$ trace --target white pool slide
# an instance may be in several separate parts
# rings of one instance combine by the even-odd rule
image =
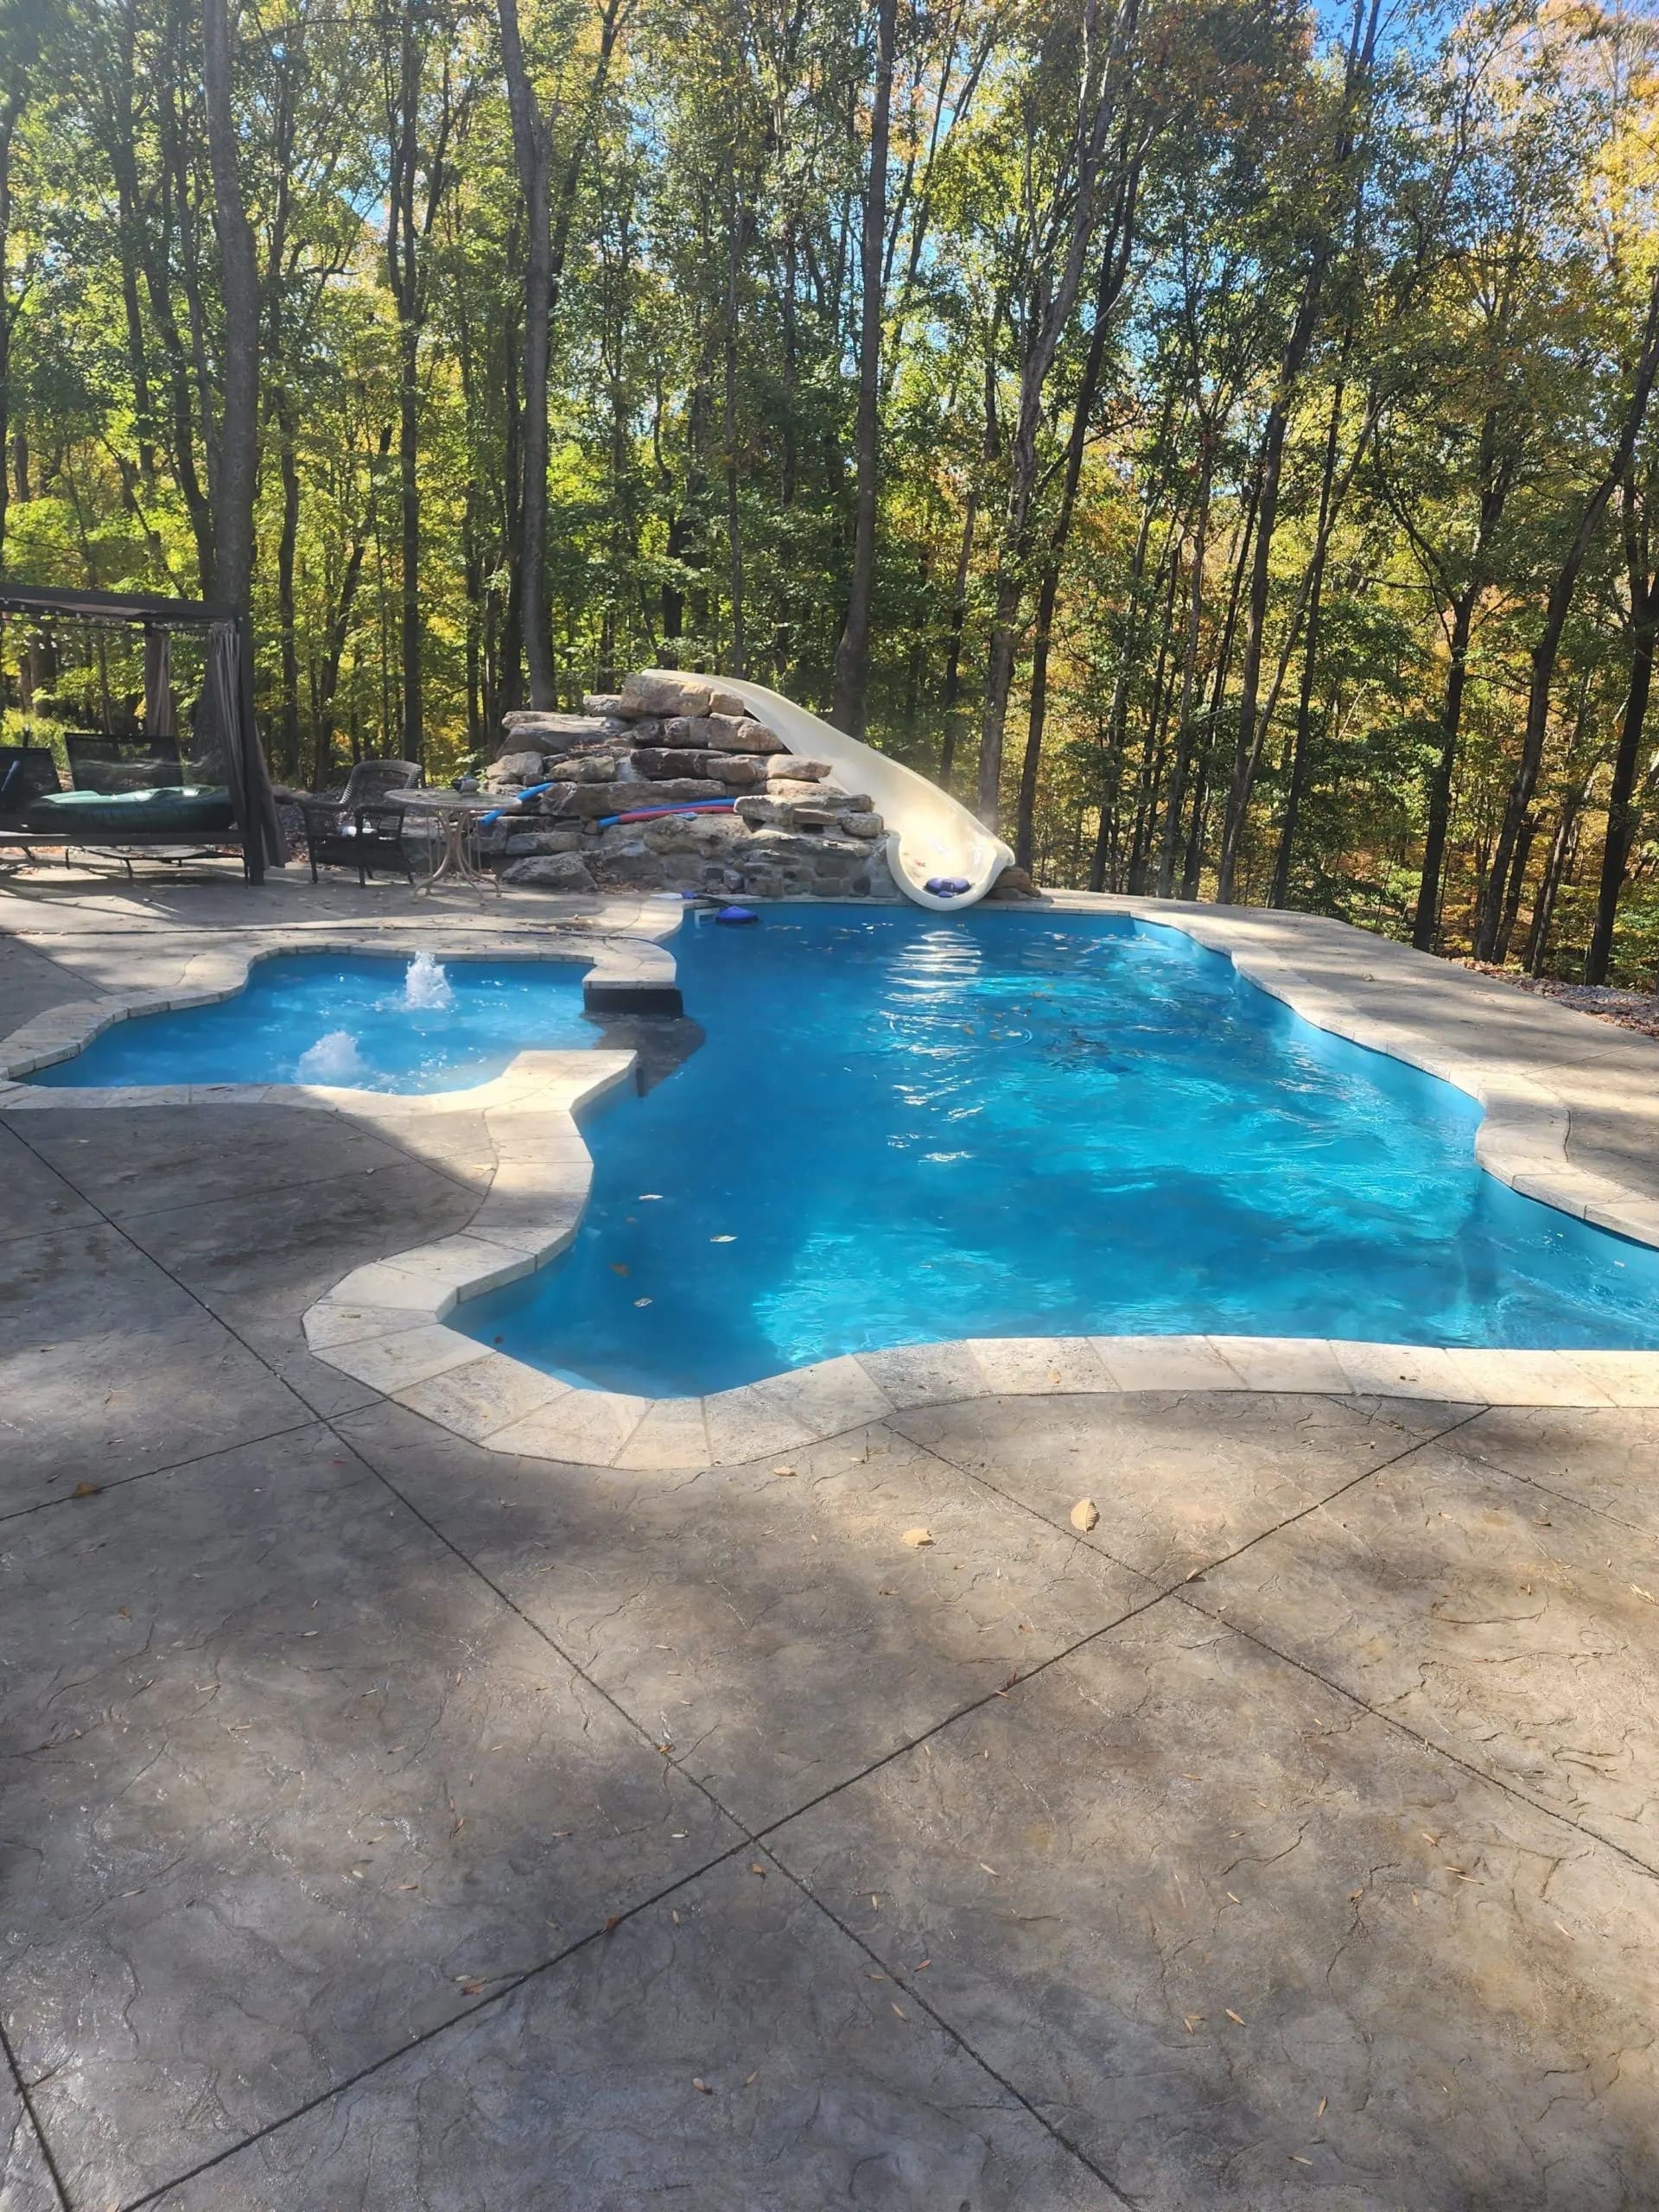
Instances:
[[[794,753],[828,763],[846,788],[868,796],[887,827],[887,857],[896,883],[906,896],[918,906],[941,911],[958,910],[980,901],[1014,859],[1012,850],[965,808],[927,778],[852,738],[772,690],[748,681],[721,676],[719,687],[741,696],[753,717],[772,730]],[[955,896],[933,893],[925,887],[930,880],[959,880],[968,887]]]

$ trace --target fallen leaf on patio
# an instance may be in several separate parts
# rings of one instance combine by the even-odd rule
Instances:
[[[1293,2162],[1300,2164],[1310,2167],[1313,2163],[1309,2159],[1298,2154],[1289,2154]]]
[[[1084,1497],[1077,1501],[1071,1510],[1070,1518],[1072,1526],[1084,1533],[1092,1530],[1097,1524],[1100,1517],[1097,1507],[1091,1498]]]
[[[894,2014],[901,2020],[905,2020],[908,2018],[896,2002],[893,2002],[891,2008]]]
[[[1630,1586],[1634,1593],[1649,1604],[1657,1602],[1651,1592],[1633,1583]]]
[[[82,1482],[75,1486],[71,1494],[73,1497],[80,1498],[100,1494],[102,1485],[87,1482]]]
[[[931,1967],[931,1958],[925,1958],[914,1970],[918,1972],[925,1970]]]
[[[758,2069],[747,2076],[743,2084],[745,2088],[752,2086],[758,2078]]]
[[[931,1546],[934,1541],[929,1530],[924,1527],[915,1527],[905,1531],[901,1540],[908,1548],[919,1548]]]
[[[783,1478],[792,1478],[797,1474],[796,1467],[785,1465],[778,1465],[773,1468],[772,1471],[775,1477]]]
[[[1189,2033],[1195,2032],[1197,2027],[1204,2023],[1205,2016],[1200,2015],[1183,2015],[1184,2024]]]
[[[608,1934],[621,1923],[622,1915],[610,1916],[603,1923],[602,1932]]]
[[[124,1605],[118,1609],[119,1617],[130,1620],[131,1617],[130,1609]]]
[[[680,1916],[677,1909],[671,1909],[671,1920],[673,1924],[677,1926],[680,1924]]]
[[[714,2094],[708,2083],[699,2077],[694,2077],[692,2085],[696,2090],[706,2095]]]
[[[417,1891],[420,1886],[418,1883],[410,1882],[397,1885],[398,1891],[404,1892]]]
[[[1226,1894],[1230,1902],[1237,1904],[1243,1902],[1236,1894],[1228,1891]]]
[[[999,1878],[997,1871],[984,1862],[978,1862],[982,1870],[995,1878]]]
[[[766,1871],[764,1866],[757,1862],[751,1865],[750,1871],[752,1874],[765,1878]]]
[[[1325,2096],[1322,2096],[1319,2101],[1316,2118],[1323,2117],[1327,2108],[1328,2100]]]
[[[1242,2027],[1246,2024],[1239,2014],[1230,2008],[1226,2008],[1226,2017]]]

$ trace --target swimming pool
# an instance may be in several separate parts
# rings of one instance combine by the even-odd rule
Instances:
[[[1475,1164],[1478,1107],[1451,1086],[1310,1026],[1179,931],[1122,916],[778,906],[746,931],[691,914],[672,942],[687,1012],[702,1043],[644,1096],[621,1093],[583,1118],[595,1172],[575,1243],[552,1266],[454,1309],[450,1325],[571,1382],[656,1397],[708,1394],[844,1353],[971,1337],[1236,1334],[1523,1349],[1659,1349],[1659,1255],[1518,1195]],[[124,1023],[33,1080],[54,1085],[324,1082],[406,1094],[486,1082],[526,1046],[585,1047],[604,1033],[582,1010],[582,963],[312,955],[262,962],[233,1000]]]
[[[1474,1162],[1478,1107],[1449,1085],[1313,1027],[1179,932],[1120,918],[986,912],[949,917],[785,906],[743,931],[690,919],[674,941],[686,1010],[707,1030],[704,1047],[645,1097],[620,1096],[585,1120],[595,1165],[591,1201],[574,1247],[552,1267],[457,1308],[451,1325],[569,1382],[653,1396],[711,1393],[845,1352],[997,1335],[1249,1334],[1488,1347],[1647,1349],[1659,1346],[1659,1255],[1515,1193]]]
[[[601,1031],[582,1012],[583,964],[578,962],[498,962],[378,955],[281,955],[256,963],[243,991],[216,1003],[118,1022],[73,1058],[36,1071],[30,1082],[57,1087],[309,1083],[394,1093],[443,1091],[482,1084],[504,1071],[518,1051],[530,1047],[574,1049],[599,1042]]]

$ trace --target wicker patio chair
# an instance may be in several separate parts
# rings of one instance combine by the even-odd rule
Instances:
[[[356,868],[361,885],[378,867],[387,873],[402,872],[411,885],[414,880],[404,810],[385,799],[391,791],[418,787],[423,778],[418,764],[401,760],[376,759],[356,764],[342,794],[298,798],[313,880],[316,882],[321,865]]]

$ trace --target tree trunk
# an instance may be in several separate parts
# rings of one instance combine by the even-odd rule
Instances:
[[[1171,896],[1181,820],[1191,767],[1194,734],[1192,709],[1201,623],[1209,512],[1211,495],[1213,448],[1208,429],[1200,429],[1202,448],[1182,670],[1176,750],[1166,804],[1156,882],[1157,896]]]
[[[1275,529],[1285,446],[1296,387],[1315,328],[1334,245],[1334,233],[1327,230],[1313,248],[1299,306],[1284,350],[1264,435],[1258,482],[1255,548],[1249,601],[1237,738],[1224,817],[1217,877],[1217,903],[1230,904],[1260,747],[1257,711],[1270,579],[1270,556]],[[1373,63],[1381,0],[1362,0],[1357,2],[1344,85],[1342,118],[1334,150],[1334,172],[1338,177],[1346,170],[1356,145],[1355,108]]]
[[[837,728],[861,741],[866,730],[871,609],[875,563],[879,464],[879,421],[890,111],[896,34],[897,0],[876,0],[877,57],[873,97],[870,150],[862,214],[861,322],[855,436],[856,487],[852,569],[845,617],[835,660],[831,720]]]
[[[1275,910],[1286,906],[1312,729],[1312,696],[1319,640],[1323,582],[1332,512],[1336,464],[1345,387],[1345,371],[1352,329],[1344,337],[1343,352],[1344,369],[1338,374],[1332,404],[1323,464],[1315,545],[1309,582],[1303,668],[1285,804],[1269,903]]]
[[[1580,573],[1611,496],[1629,470],[1659,367],[1659,273],[1655,273],[1630,398],[1611,461],[1586,501],[1573,540],[1549,590],[1542,630],[1532,653],[1532,671],[1522,756],[1510,790],[1483,907],[1475,949],[1480,960],[1501,959],[1510,933],[1504,918],[1514,908],[1508,896],[1512,872],[1517,878],[1524,863],[1518,855],[1522,829],[1528,817],[1542,760],[1551,691],[1560,642]]]
[[[10,485],[5,461],[9,449],[10,423],[10,386],[12,325],[15,315],[9,283],[9,253],[12,214],[11,157],[16,124],[22,111],[23,96],[21,86],[13,86],[0,108],[0,568],[3,568],[3,553]]]
[[[1659,620],[1659,575],[1649,572],[1647,552],[1645,504],[1640,528],[1627,501],[1626,537],[1631,622],[1630,670],[1609,796],[1606,829],[1592,944],[1586,964],[1586,982],[1600,986],[1608,981],[1620,896],[1639,822],[1639,810],[1633,803],[1644,725],[1650,696]]]
[[[548,450],[548,398],[552,276],[550,130],[530,80],[522,47],[517,0],[499,0],[499,23],[517,173],[526,225],[518,508],[519,601],[531,705],[549,709],[556,704],[545,584]]]
[[[1450,817],[1452,791],[1467,677],[1467,658],[1478,583],[1469,583],[1453,603],[1448,672],[1440,718],[1440,745],[1429,784],[1426,838],[1412,938],[1414,947],[1425,951],[1434,950],[1438,932],[1441,885]]]
[[[1017,646],[1017,622],[1031,561],[1036,501],[1040,474],[1038,439],[1045,410],[1047,382],[1077,301],[1098,219],[1102,169],[1112,120],[1127,92],[1138,29],[1138,0],[1123,0],[1109,49],[1090,99],[1086,73],[1069,165],[1077,180],[1058,272],[1046,265],[1035,271],[1027,309],[1014,431],[1010,445],[1008,499],[999,552],[978,766],[976,803],[981,821],[994,830],[999,823],[1005,728]],[[1089,0],[1087,29],[1095,27],[1095,0]],[[1119,185],[1125,194],[1132,188],[1127,167]]]
[[[278,755],[283,776],[297,779],[300,771],[299,671],[296,635],[295,575],[301,491],[295,444],[292,404],[285,394],[279,399],[277,411],[283,501],[277,563],[278,606],[282,687],[281,731]]]
[[[1034,628],[1027,734],[1017,804],[1016,865],[1032,870],[1035,799],[1046,722],[1049,653],[1058,588],[1097,394],[1103,372],[1111,315],[1127,277],[1133,230],[1137,173],[1131,169],[1118,199],[1102,263],[1090,343],[1074,399],[1058,508],[1050,530]]]
[[[968,589],[978,506],[977,480],[969,486],[964,510],[963,532],[954,579],[942,701],[943,721],[939,762],[938,780],[945,791],[950,788],[957,741],[961,663]]]
[[[250,607],[254,544],[254,508],[257,468],[259,348],[259,297],[254,238],[245,208],[238,168],[238,135],[232,99],[232,41],[226,0],[203,0],[203,73],[206,117],[224,309],[221,417],[217,446],[219,467],[213,493],[215,554],[214,594],[245,615]]]

